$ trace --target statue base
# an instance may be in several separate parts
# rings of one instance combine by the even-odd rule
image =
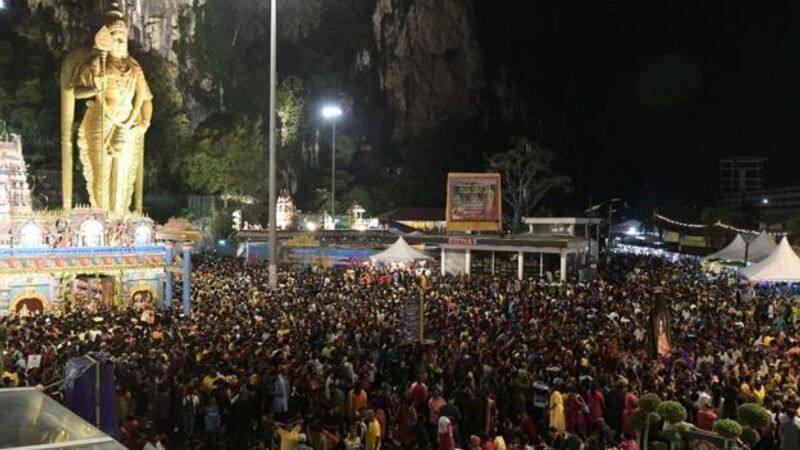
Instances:
[[[112,218],[103,212],[86,208],[76,208],[69,212],[34,211],[30,213],[0,216],[0,316],[14,314],[25,315],[60,312],[79,309],[91,312],[96,310],[129,308],[148,309],[160,306],[165,296],[165,281],[169,273],[167,265],[167,247],[155,242],[155,226],[150,218],[139,216]]]

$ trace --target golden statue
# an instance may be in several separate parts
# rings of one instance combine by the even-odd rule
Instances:
[[[77,143],[91,206],[122,217],[130,212],[131,202],[135,192],[135,211],[141,214],[143,203],[143,182],[144,136],[149,127],[152,114],[152,96],[141,67],[128,53],[129,28],[115,2],[106,14],[106,23],[95,36],[93,48],[76,50],[67,56],[61,68],[62,136],[62,169],[63,209],[68,210],[72,208],[73,128],[76,100],[88,99],[86,112],[77,132]]]

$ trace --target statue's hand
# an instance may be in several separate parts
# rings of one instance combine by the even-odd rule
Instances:
[[[150,126],[150,122],[144,121],[140,121],[133,127],[133,131],[142,133],[142,134],[146,133]]]

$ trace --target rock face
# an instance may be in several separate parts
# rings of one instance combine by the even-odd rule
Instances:
[[[476,118],[480,113],[480,95],[485,83],[482,57],[475,34],[475,14],[471,1],[459,0],[377,0],[373,18],[373,30],[378,56],[378,67],[380,84],[389,105],[396,116],[392,136],[395,142],[447,122],[454,122]]]
[[[181,28],[179,24],[182,17],[188,19],[187,25],[190,31],[193,23],[192,6],[195,0],[118,0],[125,13],[125,17],[131,28],[131,38],[142,51],[155,50],[169,61],[175,63],[178,59],[172,44],[180,38]],[[101,21],[108,2],[104,0],[28,0],[28,4],[32,12],[41,15],[50,15],[59,26],[48,30],[47,40],[50,47],[56,52],[65,52],[87,44],[85,36],[92,36]]]

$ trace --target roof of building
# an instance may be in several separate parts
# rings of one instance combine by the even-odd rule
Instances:
[[[383,222],[392,221],[445,221],[445,208],[441,207],[420,207],[404,206],[383,213],[377,216],[378,219]]]
[[[599,224],[603,222],[603,219],[599,218],[571,217],[523,217],[523,223],[530,225],[549,225],[554,224],[563,225],[580,224],[578,225],[591,224]]]

